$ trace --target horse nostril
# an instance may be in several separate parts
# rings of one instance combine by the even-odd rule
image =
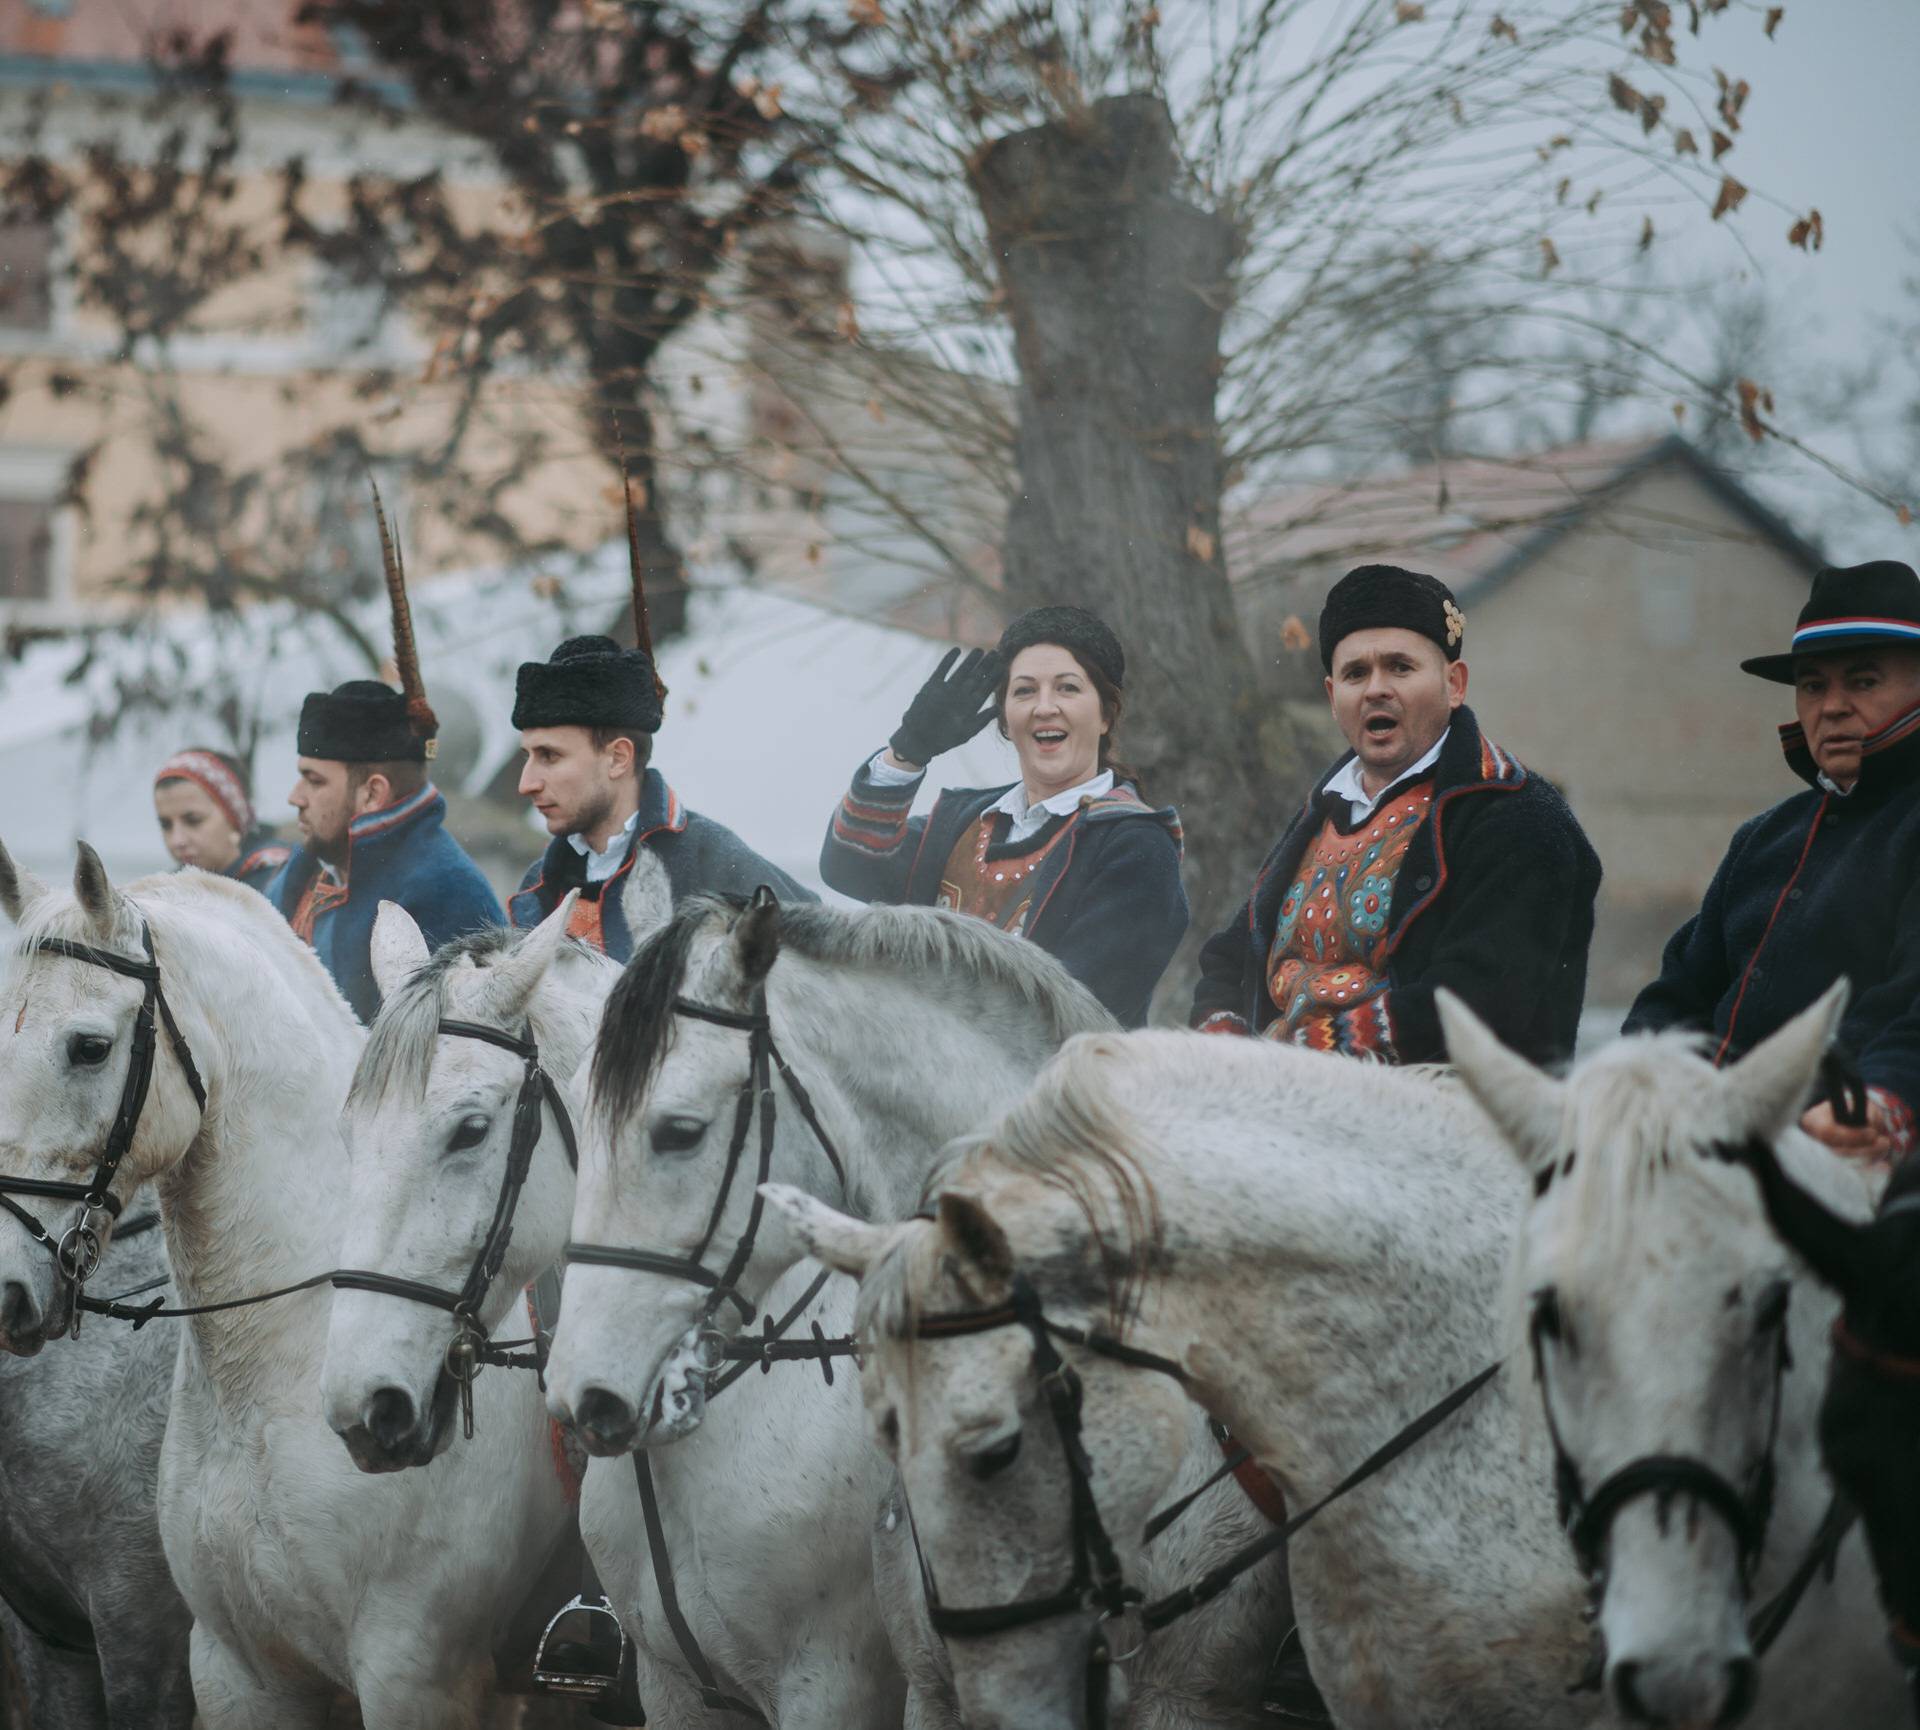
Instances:
[[[27,1336],[38,1327],[40,1320],[39,1313],[26,1287],[18,1282],[8,1280],[0,1290],[0,1335],[16,1338]]]
[[[1629,1722],[1640,1724],[1652,1724],[1658,1722],[1638,1695],[1637,1684],[1641,1666],[1634,1661],[1623,1661],[1613,1668],[1611,1684],[1621,1715]]]
[[[384,1448],[394,1449],[410,1437],[416,1425],[416,1411],[412,1397],[402,1389],[390,1386],[377,1389],[368,1401],[364,1416],[365,1427],[374,1440]]]
[[[604,1445],[618,1447],[630,1439],[638,1427],[638,1418],[632,1407],[621,1397],[602,1387],[590,1386],[583,1392],[575,1412],[576,1426]]]
[[[1759,1669],[1757,1661],[1749,1656],[1730,1661],[1727,1666],[1727,1693],[1725,1703],[1716,1723],[1720,1730],[1729,1730],[1746,1718],[1756,1701],[1759,1682]]]

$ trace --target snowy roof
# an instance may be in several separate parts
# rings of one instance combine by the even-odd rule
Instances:
[[[270,604],[233,618],[177,613],[136,636],[42,643],[0,675],[0,839],[23,865],[64,876],[77,838],[90,840],[117,874],[166,866],[152,814],[150,778],[173,748],[230,737],[218,719],[223,698],[260,717],[262,732],[254,763],[259,811],[271,823],[289,818],[283,795],[294,779],[294,730],[304,694],[368,672],[364,659],[332,624]],[[661,646],[661,670],[671,690],[654,760],[689,806],[732,827],[773,862],[811,884],[826,824],[857,763],[882,745],[938,655],[925,636],[837,613],[813,602],[752,587],[698,588],[690,598],[688,632]],[[518,745],[510,720],[516,665],[543,656],[564,636],[604,628],[626,597],[625,548],[607,547],[580,577],[541,586],[499,571],[448,576],[420,586],[412,602],[424,676],[444,729],[436,776],[445,790],[477,797]],[[1002,783],[1015,777],[1012,749],[990,731],[937,763],[924,800],[940,785]],[[369,637],[385,642],[384,606],[373,604],[357,616]],[[196,696],[163,712],[142,705],[145,692]],[[529,821],[526,856],[531,860],[544,837]],[[118,713],[121,724],[104,734],[98,718]]]

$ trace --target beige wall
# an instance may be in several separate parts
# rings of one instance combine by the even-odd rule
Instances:
[[[1792,717],[1791,693],[1740,672],[1739,659],[1784,646],[1807,591],[1808,573],[1676,463],[1647,474],[1501,588],[1469,604],[1470,701],[1491,736],[1564,789],[1603,860],[1605,876],[1589,1004],[1618,1006],[1657,969],[1660,943],[1698,901],[1737,824],[1799,787],[1784,763],[1774,728]]]

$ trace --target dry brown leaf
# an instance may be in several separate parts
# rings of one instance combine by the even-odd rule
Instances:
[[[1649,251],[1654,241],[1656,232],[1653,220],[1649,215],[1643,218],[1643,224],[1638,243],[1638,250],[1642,253]]]
[[[1538,241],[1543,263],[1542,275],[1549,275],[1558,268],[1561,262],[1556,248],[1551,238],[1543,237]]]
[[[1639,23],[1639,13],[1636,5],[1629,3],[1622,7],[1619,19],[1621,35],[1631,35]]]
[[[1902,527],[1911,526],[1913,520],[1913,512],[1909,506],[1902,504],[1898,509],[1896,513],[1897,520]]]
[[[836,328],[841,339],[850,342],[858,340],[860,333],[857,311],[851,299],[845,299],[840,302],[836,316]]]
[[[1769,430],[1761,417],[1761,411],[1772,413],[1774,405],[1771,392],[1750,379],[1740,378],[1736,385],[1740,403],[1740,417],[1742,426],[1754,442],[1761,442]]]
[[[1791,226],[1788,237],[1790,244],[1804,250],[1819,251],[1823,245],[1824,225],[1820,211],[1816,208]]]
[[[1212,563],[1217,547],[1215,536],[1200,525],[1196,523],[1188,526],[1186,537],[1187,549],[1192,556],[1203,563]]]
[[[1602,200],[1603,194],[1601,190],[1596,189],[1588,198],[1585,205],[1586,213],[1590,216],[1596,214]]]
[[[1718,220],[1725,215],[1735,211],[1747,196],[1748,189],[1733,176],[1726,176],[1723,180],[1711,214],[1713,220]]]
[[[1140,27],[1142,31],[1150,31],[1158,27],[1161,22],[1161,15],[1160,8],[1156,5],[1151,5],[1142,13],[1140,21]]]
[[[1641,54],[1654,64],[1673,66],[1676,62],[1676,53],[1670,33],[1650,27],[1641,38]]]
[[[1556,185],[1556,202],[1563,205],[1569,196],[1572,183],[1570,178],[1564,176]]]
[[[1395,10],[1396,22],[1403,24],[1422,21],[1426,18],[1426,7],[1422,0],[1398,0]]]
[[[1518,46],[1520,38],[1516,27],[1497,13],[1490,23],[1490,34],[1496,39],[1504,38]]]
[[[1690,129],[1681,128],[1675,135],[1675,149],[1677,155],[1698,154],[1698,147],[1696,139]]]
[[[1770,7],[1766,13],[1764,25],[1764,30],[1767,38],[1771,40],[1774,36],[1778,26],[1784,17],[1785,7]]]
[[[818,565],[823,557],[823,549],[820,543],[814,541],[807,546],[805,556],[809,564]]]
[[[1687,412],[1687,404],[1683,401],[1675,401],[1672,406],[1672,413],[1677,423],[1683,423]]]
[[[705,132],[691,129],[680,135],[678,142],[680,149],[690,158],[698,158],[707,152],[710,142]]]
[[[643,136],[657,142],[670,142],[678,139],[687,129],[689,118],[686,108],[677,104],[668,104],[648,111],[641,119],[640,130]]]
[[[869,27],[881,27],[888,21],[880,0],[849,0],[848,9],[850,19],[856,26]]]
[[[1716,162],[1725,154],[1733,148],[1734,141],[1725,133],[1715,130],[1710,135],[1712,147],[1712,158]]]
[[[543,574],[533,578],[529,586],[536,597],[545,601],[558,601],[565,591],[561,579],[553,575]]]
[[[1284,649],[1297,653],[1308,651],[1313,646],[1313,637],[1305,624],[1297,614],[1289,614],[1283,622],[1280,635],[1281,644]]]
[[[1666,105],[1665,95],[1656,93],[1647,97],[1642,105],[1641,116],[1644,133],[1650,134],[1658,125]]]
[[[1639,91],[1618,74],[1612,74],[1609,80],[1609,94],[1615,106],[1625,112],[1637,114],[1642,109],[1643,97]]]
[[[775,82],[758,91],[754,98],[755,107],[763,118],[770,121],[780,118],[783,111],[781,102],[782,84]]]

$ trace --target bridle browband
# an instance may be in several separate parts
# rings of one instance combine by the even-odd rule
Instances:
[[[625,1246],[569,1242],[564,1252],[567,1262],[618,1267],[684,1280],[707,1290],[695,1327],[708,1332],[723,1302],[733,1304],[744,1322],[752,1321],[756,1309],[736,1287],[751,1261],[766,1204],[761,1188],[769,1181],[777,1126],[777,1096],[771,1081],[775,1070],[839,1179],[845,1201],[849,1199],[847,1173],[835,1144],[819,1118],[809,1094],[778,1048],[766,1005],[765,987],[755,989],[751,1008],[743,1012],[706,1005],[675,996],[672,1013],[749,1034],[749,1070],[740,1087],[723,1175],[702,1237],[690,1256],[681,1257]],[[749,1218],[723,1270],[716,1275],[703,1261],[725,1213],[757,1114],[759,1126],[757,1171]]]
[[[503,1263],[512,1235],[514,1217],[542,1131],[542,1107],[551,1109],[569,1168],[577,1170],[578,1154],[574,1129],[561,1092],[541,1064],[531,1029],[519,1036],[479,1023],[443,1017],[436,1025],[439,1035],[477,1040],[509,1052],[523,1060],[523,1077],[515,1105],[507,1157],[489,1226],[458,1291],[371,1270],[335,1269],[329,1281],[337,1289],[355,1289],[390,1295],[446,1311],[455,1319],[455,1334],[447,1349],[441,1373],[458,1385],[464,1437],[473,1436],[472,1384],[483,1364],[544,1369],[542,1341],[494,1343],[479,1315]],[[529,1353],[513,1349],[520,1344],[534,1348]]]
[[[140,934],[144,960],[63,938],[45,937],[27,946],[26,953],[46,953],[99,967],[141,982],[144,988],[132,1035],[128,1066],[115,1114],[93,1174],[86,1183],[0,1176],[0,1203],[54,1259],[59,1272],[73,1288],[72,1333],[77,1336],[87,1303],[83,1286],[98,1267],[102,1251],[95,1217],[117,1220],[123,1204],[110,1188],[132,1143],[151,1087],[157,1041],[156,1020],[162,1025],[203,1118],[208,1104],[205,1086],[164,994],[148,924],[142,919]],[[34,1213],[11,1199],[15,1194],[78,1202],[81,1214],[56,1240]]]
[[[1181,1364],[1100,1331],[1060,1323],[1048,1317],[1027,1275],[1015,1274],[1008,1300],[989,1308],[920,1316],[913,1335],[920,1340],[950,1339],[1011,1326],[1023,1326],[1034,1342],[1034,1367],[1068,1467],[1072,1570],[1068,1582],[1055,1592],[998,1605],[959,1607],[941,1604],[925,1555],[919,1559],[932,1627],[944,1638],[973,1639],[1092,1609],[1102,1627],[1089,1652],[1088,1695],[1092,1722],[1104,1711],[1106,1668],[1139,1651],[1112,1652],[1103,1629],[1130,1612],[1138,1615],[1143,1638],[1211,1601],[1330,1507],[1397,1459],[1472,1400],[1498,1373],[1501,1363],[1490,1364],[1414,1418],[1317,1501],[1213,1567],[1190,1584],[1153,1601],[1125,1581],[1114,1544],[1098,1509],[1081,1421],[1082,1391],[1079,1375],[1060,1355],[1055,1341],[1067,1341],[1118,1363],[1167,1376],[1191,1394],[1190,1378]],[[1148,1523],[1147,1540],[1157,1535],[1221,1477],[1219,1473]]]

